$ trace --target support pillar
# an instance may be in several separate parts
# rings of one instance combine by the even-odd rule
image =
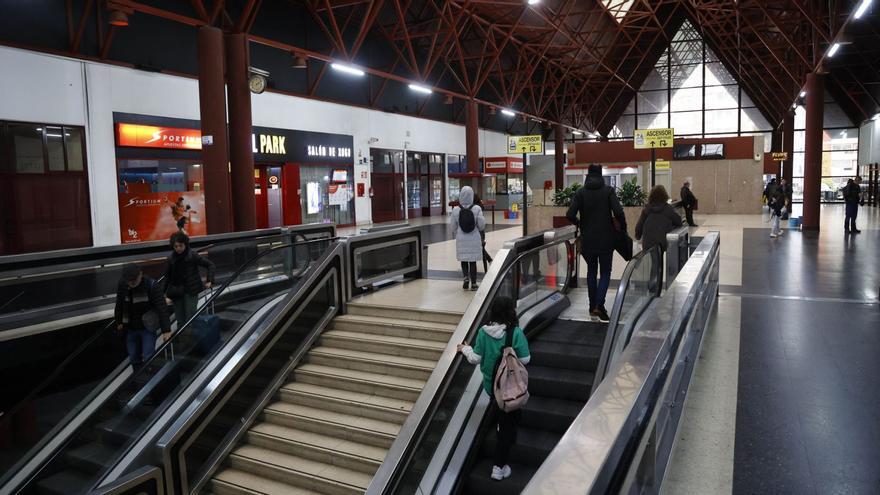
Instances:
[[[806,86],[806,114],[805,139],[803,229],[810,230],[820,230],[820,199],[821,190],[820,185],[822,170],[822,148],[824,77],[814,72],[807,75]]]
[[[256,229],[254,186],[253,187],[254,165],[252,143],[252,122],[251,95],[248,85],[249,54],[247,37],[243,34],[238,33],[226,35],[227,89],[227,95],[229,110],[229,143],[234,227],[236,231],[248,231]]]
[[[205,196],[205,210],[207,233],[212,234],[231,232],[229,165],[227,146],[226,106],[224,76],[224,43],[222,30],[213,27],[203,26],[198,29],[197,42],[198,50],[199,101],[200,109],[201,131],[203,139],[210,137],[212,144],[202,144],[202,153]]]
[[[480,173],[479,160],[479,124],[478,124],[479,110],[478,103],[472,100],[466,100],[466,122],[465,129],[467,168],[467,172],[472,173]]]
[[[564,154],[565,150],[564,137],[564,129],[562,125],[556,123],[554,132],[555,142],[555,170],[554,178],[555,190],[560,192],[564,187],[564,176],[565,158]]]
[[[793,171],[794,131],[794,111],[789,111],[784,115],[782,134],[783,145],[782,150],[788,154],[788,158],[783,162],[783,176],[793,188]]]

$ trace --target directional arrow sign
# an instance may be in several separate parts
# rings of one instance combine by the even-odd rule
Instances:
[[[635,149],[668,148],[672,148],[674,139],[674,130],[671,128],[665,128],[663,129],[636,129],[634,132],[634,138],[633,140]]]
[[[523,136],[508,136],[508,149],[510,154],[521,154],[530,153],[539,154],[543,153],[543,139],[541,135],[527,135]]]

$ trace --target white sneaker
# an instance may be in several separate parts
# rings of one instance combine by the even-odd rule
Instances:
[[[770,236],[770,238],[776,238],[779,236],[776,234],[771,233]]]
[[[781,229],[778,233],[779,236],[782,236],[783,235],[785,231]]]
[[[511,474],[511,469],[509,465],[505,465],[504,467],[493,466],[491,477],[494,480],[499,481],[509,477]]]

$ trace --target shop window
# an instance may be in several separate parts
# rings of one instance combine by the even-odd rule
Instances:
[[[83,134],[82,130],[78,128],[64,127],[64,139],[66,151],[67,165],[67,170],[74,172],[84,170]]]
[[[509,190],[508,175],[505,173],[500,173],[496,175],[496,182],[497,194],[509,194]]]
[[[673,147],[673,160],[683,160],[692,159],[696,158],[696,145],[690,144],[675,144]]]
[[[65,153],[63,141],[64,137],[64,132],[62,127],[47,126],[45,134],[46,138],[48,169],[52,172],[61,172],[65,171],[65,160],[64,155]]]
[[[306,208],[303,213],[303,223],[318,223],[322,222],[335,223],[339,225],[350,225],[355,223],[354,208],[354,187],[352,174],[348,174],[347,181],[343,183],[335,183],[331,181],[333,170],[340,167],[318,165],[301,165],[299,169],[300,173],[301,189],[305,197]]]
[[[43,129],[41,125],[33,124],[10,124],[9,129],[13,153],[14,171],[18,173],[45,173],[44,153],[42,137],[42,133]]]
[[[717,159],[724,158],[724,143],[709,143],[707,144],[701,144],[701,158],[706,159]]]

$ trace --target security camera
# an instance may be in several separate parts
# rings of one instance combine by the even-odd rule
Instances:
[[[377,143],[379,140],[378,138],[372,137],[370,139],[369,137],[368,143],[371,144]]]

